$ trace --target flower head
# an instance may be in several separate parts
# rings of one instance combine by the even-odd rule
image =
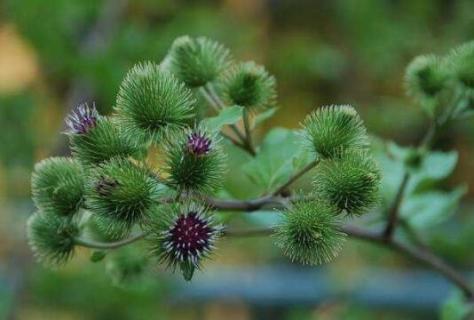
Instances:
[[[95,104],[90,108],[87,103],[85,103],[78,106],[76,110],[71,113],[66,120],[66,124],[70,133],[77,134],[86,134],[92,129],[96,126],[99,115],[96,109]]]
[[[317,265],[329,262],[337,256],[343,245],[345,234],[338,230],[340,222],[337,216],[337,209],[322,199],[317,201],[295,203],[283,217],[283,221],[277,228],[276,233],[277,245],[282,248],[285,255],[289,256],[291,260],[304,264]]]
[[[211,139],[209,138],[204,134],[200,132],[193,132],[188,135],[187,145],[189,152],[193,154],[198,156],[206,154],[211,150]]]
[[[152,252],[156,254],[160,260],[170,267],[175,268],[179,266],[186,280],[190,280],[195,269],[199,269],[201,259],[207,257],[211,252],[214,247],[214,243],[220,234],[221,228],[208,213],[206,209],[194,203],[187,204],[176,204],[160,208],[155,214],[150,217],[150,221],[147,225],[150,229],[150,233],[149,240],[152,245]]]

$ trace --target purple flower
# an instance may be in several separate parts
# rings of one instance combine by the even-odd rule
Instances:
[[[68,128],[69,132],[77,134],[85,134],[95,127],[99,116],[94,104],[91,108],[86,104],[80,104],[75,111],[70,114],[66,120],[66,124]]]
[[[187,145],[189,152],[195,155],[199,156],[207,154],[210,151],[211,147],[211,139],[210,139],[203,134],[199,132],[194,132],[190,134],[189,133],[188,138]]]
[[[174,260],[184,262],[190,262],[192,265],[197,266],[200,258],[207,255],[212,248],[215,238],[219,232],[218,228],[212,226],[208,219],[198,212],[192,211],[186,214],[182,214],[177,217],[174,224],[171,226],[170,230],[165,232],[164,247],[167,253],[167,256]]]

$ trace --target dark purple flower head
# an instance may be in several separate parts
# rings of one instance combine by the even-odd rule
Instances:
[[[210,221],[200,213],[193,211],[188,213],[179,215],[176,219],[170,230],[165,232],[165,238],[163,244],[168,256],[178,262],[187,262],[197,267],[200,258],[207,255],[213,247],[213,243],[216,237],[219,232],[218,228],[211,225]]]
[[[94,104],[91,108],[86,104],[81,104],[75,111],[70,114],[66,120],[66,124],[69,130],[69,132],[77,134],[84,134],[88,133],[91,129],[95,127],[99,116]]]
[[[95,187],[97,193],[102,196],[108,196],[114,188],[118,186],[119,184],[117,180],[108,177],[102,176],[100,176],[99,180],[96,182]]]
[[[198,132],[194,132],[190,134],[189,133],[188,138],[187,145],[189,152],[195,155],[199,156],[207,154],[211,149],[211,139],[207,137],[206,136],[205,134]]]

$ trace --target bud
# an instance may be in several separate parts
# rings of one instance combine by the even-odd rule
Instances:
[[[202,259],[208,257],[214,248],[214,244],[221,232],[222,227],[215,222],[214,219],[205,208],[193,203],[176,204],[160,207],[150,218],[145,227],[149,232],[148,242],[151,244],[151,252],[158,257],[161,262],[174,269],[179,266],[182,272],[184,277],[187,281],[191,280],[195,269],[200,269],[200,264]]]
[[[58,157],[56,158],[49,158],[42,161],[35,165],[34,171],[32,175],[32,189],[33,199],[37,207],[42,211],[46,213],[52,213],[64,216],[69,216],[75,214],[80,208],[83,202],[84,184],[84,173],[80,164],[75,159]]]
[[[76,111],[72,112],[66,120],[66,123],[69,133],[74,134],[87,134],[91,129],[95,128],[99,115],[94,104],[91,108],[86,104],[80,104]]]
[[[448,55],[447,59],[450,65],[453,69],[452,71],[456,79],[462,83],[465,87],[470,89],[474,89],[474,41],[470,41],[462,45],[455,49]]]
[[[36,258],[41,262],[48,266],[61,265],[68,261],[72,256],[74,252],[74,239],[79,233],[79,228],[73,219],[58,216],[52,213],[41,212],[37,212],[28,218],[27,227],[27,235],[29,244],[33,251]]]
[[[221,183],[224,165],[224,157],[223,152],[218,143],[216,136],[212,136],[203,129],[199,128],[185,130],[179,134],[168,137],[165,147],[166,164],[165,171],[168,175],[168,179],[171,185],[179,190],[192,191],[207,193],[211,193],[217,190]]]
[[[336,159],[323,161],[318,165],[314,180],[315,191],[321,198],[325,199],[337,208],[340,212],[344,211],[347,215],[361,215],[374,206],[378,200],[378,192],[380,181],[380,172],[375,162],[367,152],[342,152]]]
[[[90,108],[85,104],[78,107],[78,111],[72,113],[66,121],[67,125],[69,129],[67,133],[70,140],[73,155],[83,164],[89,166],[99,164],[112,158],[118,156],[126,157],[131,156],[139,156],[141,146],[121,131],[118,125],[113,118],[100,116],[94,108]]]
[[[120,158],[114,158],[109,161],[102,164],[92,171],[90,182],[87,187],[86,198],[86,203],[88,208],[101,219],[114,221],[116,225],[106,231],[117,230],[128,230],[136,223],[141,221],[156,204],[161,193],[161,186],[157,180],[151,176],[150,171],[146,168],[135,164],[128,160]]]
[[[340,106],[334,105],[321,108],[315,111],[308,116],[303,123],[306,137],[315,153],[322,158],[332,158],[338,155],[342,150],[346,150],[364,148],[368,147],[368,139],[366,131],[362,121],[354,108],[348,105],[342,105]]]
[[[276,83],[274,77],[268,74],[264,67],[258,65],[253,62],[245,62],[234,66],[225,76],[222,84],[222,88],[225,98],[230,105],[237,105],[249,108],[265,108],[270,107],[275,103],[276,95],[276,91],[275,87]]]
[[[229,66],[230,58],[229,50],[218,43],[204,37],[192,38],[188,36],[183,36],[176,39],[173,44],[168,55],[168,61],[171,71],[182,81],[189,87],[193,88],[203,86],[209,82],[216,80],[219,75]]]
[[[283,216],[283,220],[276,230],[276,243],[291,260],[304,264],[317,265],[330,262],[337,256],[341,249],[345,239],[345,234],[338,230],[341,221],[337,218],[338,210],[323,200],[316,200],[309,202],[303,202],[295,203]]]
[[[117,112],[126,134],[132,137],[136,137],[145,141],[149,140],[158,141],[166,131],[181,128],[190,122],[194,115],[195,100],[192,96],[192,92],[188,89],[171,74],[160,69],[159,65],[149,62],[136,64],[127,74],[120,87],[115,108]]]
[[[405,77],[406,86],[408,94],[418,100],[423,108],[432,116],[436,116],[439,112],[438,107],[439,109],[438,97],[446,86],[449,79],[449,74],[445,63],[438,57],[434,55],[423,55],[415,58],[408,66],[406,70]]]

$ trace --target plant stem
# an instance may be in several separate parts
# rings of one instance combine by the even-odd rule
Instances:
[[[253,156],[255,156],[256,152],[253,146],[249,141],[249,135],[243,135],[235,124],[232,124],[228,126],[240,140],[243,146],[243,149]],[[202,88],[210,98],[215,106],[219,109],[225,108],[225,104],[220,98],[216,92],[212,84],[208,83],[205,87]]]
[[[254,146],[253,145],[251,129],[250,124],[249,114],[247,110],[245,108],[243,111],[243,121],[245,133],[245,140],[250,150],[255,150]]]
[[[143,238],[148,234],[145,233],[139,233],[129,238],[118,241],[112,242],[100,242],[92,240],[80,238],[76,238],[75,240],[75,244],[81,246],[89,248],[98,249],[114,249],[122,247],[142,239]]]
[[[299,171],[289,178],[289,180],[275,191],[274,190],[273,195],[278,195],[283,193],[290,186],[301,177],[313,168],[319,163],[319,159],[315,159],[308,164]]]

